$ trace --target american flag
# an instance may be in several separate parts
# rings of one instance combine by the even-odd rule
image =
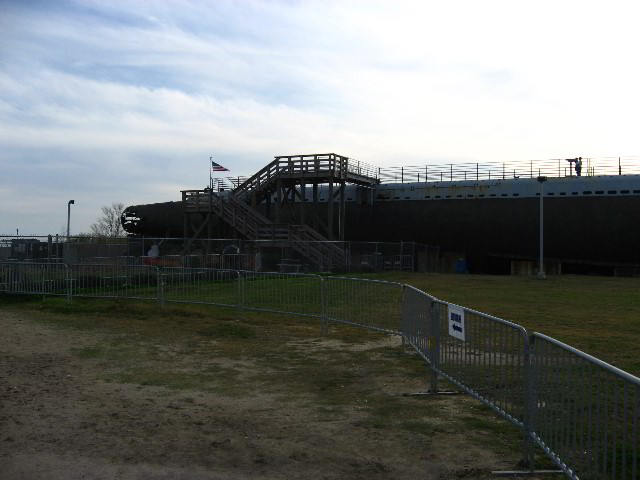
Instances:
[[[229,171],[228,169],[212,161],[211,160],[212,170],[214,172],[218,172]]]

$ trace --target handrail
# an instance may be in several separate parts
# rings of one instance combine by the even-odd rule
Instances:
[[[532,160],[516,162],[458,163],[418,166],[399,166],[380,168],[379,177],[382,183],[403,183],[445,181],[501,180],[513,178],[534,178],[541,176],[559,178],[576,176],[575,158],[565,159]],[[582,166],[581,175],[587,176],[640,174],[640,157],[598,157],[582,158]]]
[[[328,175],[339,180],[347,180],[350,174],[365,178],[377,179],[377,169],[371,165],[344,157],[333,153],[325,154],[282,156],[277,157],[270,163],[235,188],[232,193],[241,198],[247,198],[252,192],[265,193],[272,190],[275,182],[279,179],[324,177]]]
[[[241,200],[231,192],[224,198],[209,190],[186,190],[182,192],[186,211],[197,211],[201,210],[210,211],[214,213],[235,229],[248,238],[253,239],[290,242],[292,247],[319,265],[328,262],[332,264],[340,264],[344,263],[345,252],[308,226],[304,225],[276,224]]]
[[[265,187],[280,174],[285,176],[288,168],[293,167],[293,172],[312,171],[296,167],[297,164],[310,164],[317,156],[322,160],[328,160],[330,156],[335,156],[341,164],[338,170],[341,179],[346,174],[375,179],[383,183],[406,183],[444,181],[495,180],[515,178],[534,178],[540,176],[559,178],[575,176],[575,158],[567,159],[543,159],[503,162],[450,163],[444,164],[378,167],[355,159],[333,154],[278,156],[270,163],[251,177],[237,176],[214,180],[219,191],[230,186],[223,180],[228,180],[237,195],[244,196],[253,189]],[[582,176],[616,175],[640,175],[640,156],[622,156],[618,157],[582,157]],[[341,165],[346,161],[346,171]]]

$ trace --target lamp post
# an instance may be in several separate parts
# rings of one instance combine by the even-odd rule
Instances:
[[[68,203],[68,213],[67,232],[67,242],[69,241],[70,233],[70,208],[71,204],[74,204],[74,200],[69,200]]]
[[[543,255],[544,250],[543,233],[544,233],[543,210],[544,184],[547,180],[547,176],[538,176],[537,179],[540,184],[541,188],[540,193],[540,200],[539,219],[540,223],[539,232],[539,267],[537,275],[537,278],[542,279],[546,278],[544,270]]]

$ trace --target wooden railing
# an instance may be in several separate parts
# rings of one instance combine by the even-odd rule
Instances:
[[[235,188],[233,192],[238,198],[245,199],[255,192],[259,194],[267,194],[275,190],[275,182],[279,179],[290,179],[311,181],[314,179],[327,181],[329,179],[338,180],[347,180],[351,177],[359,177],[360,181],[365,181],[370,178],[370,183],[377,183],[377,169],[370,165],[357,161],[350,162],[350,158],[331,153],[328,154],[321,154],[277,157],[269,164]]]
[[[345,252],[340,248],[306,225],[275,224],[229,192],[225,199],[213,191],[192,190],[183,192],[183,200],[186,212],[211,212],[215,214],[242,235],[251,240],[257,240],[279,242],[285,242],[301,254],[316,264],[328,268],[345,264]]]

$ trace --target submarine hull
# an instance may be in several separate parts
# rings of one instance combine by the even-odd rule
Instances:
[[[471,271],[503,273],[509,260],[535,260],[539,254],[540,201],[541,187],[535,179],[508,180],[487,182],[440,182],[405,184],[382,184],[369,189],[349,185],[346,191],[346,216],[344,241],[411,242],[437,246],[441,251],[464,253]],[[544,209],[544,255],[546,259],[574,265],[587,264],[594,266],[640,266],[640,176],[557,178],[548,180],[542,192]],[[183,237],[184,225],[181,202],[163,203],[128,207],[125,212],[134,212],[140,219],[136,224],[130,223],[124,227],[129,233],[138,235]],[[319,218],[327,219],[327,192],[320,189],[319,204],[305,203],[305,217],[310,225],[314,207]],[[281,209],[282,222],[299,223],[300,202],[295,202],[292,209]],[[334,204],[334,232],[338,231],[337,200]],[[268,214],[263,204],[257,207],[261,213]],[[273,204],[269,216],[273,221]]]

